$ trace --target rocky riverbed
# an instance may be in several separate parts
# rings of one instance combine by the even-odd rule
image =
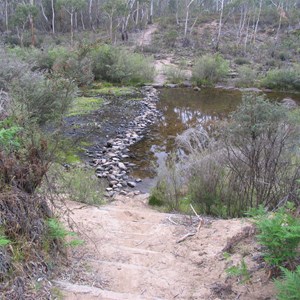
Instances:
[[[136,185],[142,180],[138,178],[132,178],[130,175],[130,171],[134,164],[126,161],[132,155],[130,152],[129,147],[142,139],[147,131],[150,125],[154,123],[161,114],[157,109],[156,104],[159,99],[157,90],[151,86],[147,86],[142,89],[143,100],[139,100],[140,106],[139,113],[130,121],[126,124],[120,124],[120,127],[116,131],[118,134],[113,138],[109,138],[103,146],[101,144],[97,149],[89,150],[86,154],[91,158],[90,163],[96,170],[96,174],[98,178],[107,180],[108,186],[106,189],[106,196],[112,197],[118,194],[126,195],[130,191],[134,190],[135,195],[139,193]]]

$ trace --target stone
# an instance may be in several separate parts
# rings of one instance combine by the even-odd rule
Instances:
[[[134,188],[136,185],[136,183],[131,181],[128,181],[127,184],[129,187]]]
[[[110,148],[113,146],[113,140],[112,139],[108,141],[107,141],[106,145],[109,149]]]
[[[201,91],[200,87],[197,86],[192,89],[195,91]]]
[[[113,189],[109,187],[110,188],[106,188],[106,191],[109,192],[113,190]]]
[[[114,180],[113,180],[109,182],[109,186],[112,187],[113,187],[118,185],[118,181]]]
[[[138,183],[142,182],[142,179],[138,178],[134,181],[136,181]]]
[[[123,164],[125,163],[119,162],[118,165],[118,167],[122,170],[126,171],[127,169],[127,167]]]

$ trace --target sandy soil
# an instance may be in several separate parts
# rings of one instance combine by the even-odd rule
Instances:
[[[86,206],[72,202],[67,202],[72,218],[80,229],[82,238],[86,241],[85,245],[75,251],[71,260],[72,266],[68,271],[55,281],[55,285],[62,291],[65,299],[197,299],[273,299],[266,297],[272,294],[272,285],[265,283],[261,276],[265,277],[262,272],[254,277],[250,284],[239,285],[236,277],[228,281],[225,269],[232,263],[240,261],[242,255],[236,254],[232,255],[230,262],[223,257],[222,250],[230,239],[243,231],[249,224],[242,220],[206,220],[198,232],[180,243],[177,242],[188,233],[196,231],[199,223],[196,217],[162,213],[149,208],[146,203],[148,195],[126,196],[120,196],[111,204],[99,207]]]

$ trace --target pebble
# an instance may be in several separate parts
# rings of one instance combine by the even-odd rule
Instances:
[[[143,181],[139,178],[134,179],[126,174],[136,165],[133,163],[122,161],[125,159],[134,157],[134,154],[130,153],[128,147],[134,144],[142,139],[148,130],[148,126],[154,123],[161,114],[156,108],[156,103],[159,99],[157,90],[152,86],[145,86],[142,91],[144,95],[144,99],[140,102],[142,107],[135,119],[126,124],[122,123],[117,131],[117,137],[113,139],[106,136],[108,140],[103,148],[97,147],[98,151],[87,151],[87,155],[94,158],[91,163],[96,169],[96,176],[99,178],[107,178],[110,187],[106,188],[106,196],[113,197],[116,193],[119,194],[126,195],[129,193],[121,188],[128,187],[135,188],[138,182],[139,183]],[[140,194],[140,191],[134,191],[134,195]],[[123,120],[128,120],[128,118],[124,116]]]

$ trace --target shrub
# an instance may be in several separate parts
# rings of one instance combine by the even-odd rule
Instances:
[[[247,283],[250,281],[251,277],[250,273],[244,259],[242,259],[240,263],[236,266],[232,266],[227,269],[226,268],[226,273],[230,276],[238,277],[240,279],[240,283],[242,284]]]
[[[263,86],[267,88],[282,90],[294,90],[299,91],[300,89],[300,66],[298,65],[293,65],[295,66],[285,69],[279,69],[271,70],[267,73],[265,78],[262,79],[261,84]]]
[[[247,58],[241,57],[239,57],[234,60],[234,61],[237,65],[241,65],[250,64],[249,60]]]
[[[179,67],[173,66],[167,66],[164,73],[165,73],[169,82],[177,84],[182,83],[184,80],[186,75],[184,71],[180,65]]]
[[[255,83],[256,78],[257,80],[257,74],[256,70],[252,69],[251,67],[245,66],[241,66],[238,70],[239,77],[238,78],[236,84],[241,87],[246,87],[253,86]]]
[[[57,179],[57,184],[59,188],[59,192],[64,193],[69,195],[72,200],[79,202],[90,204],[103,204],[103,187],[100,181],[96,177],[93,171],[89,169],[85,169],[78,167],[76,168],[72,168],[66,172],[60,173],[60,175]]]
[[[167,161],[165,166],[161,166],[158,172],[158,181],[156,187],[152,190],[150,198],[152,203],[154,203],[154,205],[163,206],[169,211],[178,211],[180,204],[180,199],[182,195],[182,189],[184,184],[183,170],[182,165],[176,163],[175,157],[172,155],[168,162]]]
[[[26,63],[22,62],[14,55],[9,56],[3,49],[0,49],[0,66],[1,64],[0,73],[0,90],[8,91],[10,83],[14,80],[18,81],[21,76],[22,78],[23,73],[25,73],[29,71],[29,67]]]
[[[152,80],[154,75],[154,69],[151,58],[147,58],[140,54],[136,53],[130,53],[124,49],[111,47],[113,46],[104,45],[100,47],[93,51],[92,55],[93,59],[93,72],[96,79],[104,80],[112,82],[121,83],[143,83],[148,82]]]
[[[104,46],[100,46],[92,52],[93,69],[93,73],[95,77],[96,80],[102,80],[113,81],[111,75],[111,70],[112,66],[116,63],[118,55],[118,49],[113,47],[109,45],[102,45]]]
[[[164,42],[166,46],[172,48],[170,47],[174,47],[177,39],[179,35],[177,30],[170,30],[172,31],[168,31],[164,34],[163,39]]]
[[[278,292],[277,297],[278,300],[294,300],[299,299],[300,291],[300,266],[298,266],[294,272],[288,270],[284,268],[281,268],[282,272],[283,272],[283,276],[282,280],[275,280],[275,285],[277,289]]]
[[[291,210],[286,207],[282,207],[274,213],[268,214],[262,214],[256,217],[255,223],[259,231],[257,238],[260,244],[266,247],[265,253],[263,255],[265,260],[269,266],[278,268],[287,262],[291,268],[293,265],[293,261],[297,255],[297,249],[300,243],[300,220],[296,217],[292,215]]]
[[[231,116],[231,120],[222,127],[217,141],[211,140],[202,128],[189,129],[176,139],[180,142],[180,150],[184,150],[187,156],[181,157],[176,167],[181,172],[176,175],[177,181],[171,180],[176,172],[172,169],[166,169],[161,177],[159,193],[165,196],[161,200],[166,201],[175,200],[179,201],[183,191],[188,193],[196,208],[202,213],[225,217],[241,217],[250,207],[257,207],[261,204],[269,209],[275,209],[283,199],[298,203],[299,175],[299,156],[297,152],[299,133],[296,121],[289,119],[287,109],[275,103],[271,103],[256,95],[246,95],[235,113]],[[176,191],[173,186],[175,181]],[[184,187],[188,186],[188,192]]]
[[[11,93],[21,114],[27,114],[30,119],[35,119],[38,124],[42,125],[49,121],[61,120],[63,114],[67,112],[77,90],[75,85],[70,80],[64,79],[54,74],[51,77],[47,78],[41,73],[37,72],[28,72],[23,74],[23,75],[18,81],[14,80],[12,84],[12,89]]]
[[[240,212],[251,207],[257,207],[261,204],[271,209],[275,208],[283,198],[287,198],[291,201],[297,201],[298,197],[296,192],[299,186],[296,180],[299,176],[299,172],[296,161],[300,158],[293,151],[298,143],[299,135],[297,125],[289,121],[287,115],[288,110],[278,104],[269,102],[262,97],[255,95],[245,95],[242,103],[233,114],[231,117],[231,122],[223,129],[224,145],[226,152],[226,165],[229,171],[228,177],[230,189],[234,192],[238,200]]]
[[[134,83],[132,84],[151,82],[154,76],[154,67],[152,63],[152,59],[137,53],[133,53],[131,54],[127,52],[122,51],[119,55],[116,64],[112,66],[111,74],[113,81],[117,82],[126,83]]]
[[[82,86],[91,84],[94,80],[94,76],[92,72],[92,68],[90,59],[86,57],[82,58],[78,57],[70,57],[66,59],[66,58],[61,57],[57,59],[56,59],[54,64],[53,66],[53,70],[59,74],[61,76],[68,79],[74,80],[77,84],[78,86]]]
[[[198,85],[211,85],[221,80],[226,77],[229,71],[229,65],[227,61],[223,59],[220,55],[204,55],[196,61],[192,71],[192,78],[196,83]]]
[[[86,49],[81,49],[75,50],[60,46],[61,47],[55,47],[44,51],[40,51],[35,58],[36,69],[41,70],[54,71],[62,77],[67,79],[74,80],[78,86],[82,86],[91,84],[94,80],[94,76],[92,70],[92,65],[91,60]]]

